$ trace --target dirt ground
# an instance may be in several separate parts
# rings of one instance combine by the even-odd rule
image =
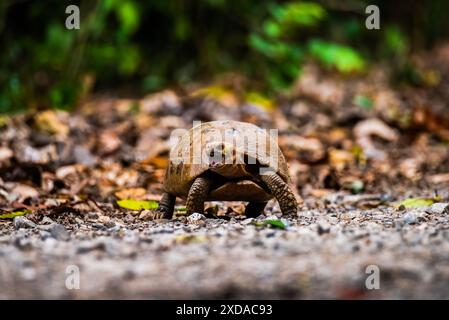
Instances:
[[[90,213],[80,217],[72,214],[73,223],[62,223],[67,231],[58,230],[48,223],[16,230],[10,225],[1,231],[0,244],[1,298],[78,299],[127,298],[148,299],[156,298],[205,299],[249,298],[253,299],[272,298],[379,298],[400,299],[421,298],[428,299],[449,297],[449,274],[448,213],[427,213],[423,210],[407,210],[399,212],[386,208],[365,210],[336,208],[301,210],[299,218],[293,217],[281,218],[287,226],[286,230],[255,226],[253,219],[212,219],[187,221],[184,217],[173,221],[141,222],[114,218],[106,223],[97,222],[107,220]],[[369,265],[376,265],[380,270],[379,289],[366,289],[367,278],[372,272]],[[75,265],[80,270],[80,289],[67,289],[66,284]],[[255,221],[263,221],[266,217],[260,217]]]

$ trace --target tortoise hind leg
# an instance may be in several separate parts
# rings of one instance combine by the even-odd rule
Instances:
[[[245,216],[248,218],[254,218],[264,213],[264,209],[267,203],[268,202],[249,202],[246,207],[245,210]]]
[[[211,185],[211,180],[206,177],[203,176],[196,178],[190,188],[187,198],[186,204],[187,214],[189,215],[196,212],[203,214],[204,210],[204,203],[206,199],[210,189]]]
[[[280,206],[281,211],[284,215],[293,214],[297,214],[297,210],[298,204],[294,195],[287,183],[283,181],[281,177],[277,174],[273,172],[267,173],[260,176],[262,181],[263,181],[271,193],[277,200]]]
[[[153,213],[153,219],[171,219],[173,215],[176,197],[173,195],[165,192],[159,202],[159,207],[155,213]]]

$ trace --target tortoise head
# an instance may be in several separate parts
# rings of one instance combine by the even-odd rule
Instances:
[[[208,158],[209,170],[219,174],[226,177],[238,177],[238,176],[250,174],[246,169],[246,166],[243,160],[244,159],[244,155],[241,151],[237,150],[233,144],[225,142],[212,142],[208,143],[205,147],[205,151]],[[240,162],[239,159],[243,159]]]

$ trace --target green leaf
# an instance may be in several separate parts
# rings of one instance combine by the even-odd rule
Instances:
[[[374,104],[373,100],[369,97],[364,95],[356,95],[353,100],[353,103],[356,105],[368,110],[370,110],[373,108]]]
[[[310,54],[323,64],[328,67],[335,67],[339,72],[344,73],[361,72],[365,70],[366,65],[365,61],[359,53],[355,50],[351,48],[346,46],[333,43],[326,42],[316,39],[309,42],[308,46]]]
[[[247,93],[245,97],[247,102],[254,105],[259,106],[267,110],[270,110],[274,108],[274,105],[272,100],[265,96],[261,93],[255,91],[251,91]]]
[[[119,20],[121,24],[121,31],[126,35],[130,34],[134,32],[138,26],[140,21],[140,16],[139,9],[133,1],[122,1],[117,8],[117,15]]]
[[[396,26],[390,26],[385,29],[384,35],[385,39],[384,40],[387,51],[390,53],[401,55],[406,54],[406,52],[408,48],[408,43],[406,35]]]
[[[286,229],[286,225],[280,220],[266,220],[264,223],[264,225],[271,225],[273,227],[281,229]]]
[[[326,17],[326,12],[324,8],[320,5],[315,3],[309,2],[296,2],[292,3],[288,3],[283,5],[276,5],[272,7],[272,14],[279,23],[283,24],[287,24],[299,26],[304,26],[308,27],[315,26],[323,19]]]
[[[120,207],[127,209],[134,210],[154,210],[158,208],[159,206],[157,202],[152,200],[148,201],[142,200],[136,200],[129,199],[125,200],[118,200],[117,203]]]
[[[263,26],[265,34],[269,37],[273,38],[277,38],[282,34],[282,30],[280,25],[274,21],[272,20],[267,20],[264,24]]]
[[[8,213],[0,214],[0,219],[11,219],[17,216],[22,216],[26,214],[31,213],[31,211],[29,210],[25,210],[23,211],[19,211]]]
[[[398,202],[394,207],[399,208],[403,207],[407,209],[420,208],[427,207],[431,205],[437,201],[437,199],[423,198],[411,198]]]

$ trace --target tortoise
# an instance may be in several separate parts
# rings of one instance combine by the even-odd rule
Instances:
[[[164,193],[160,201],[158,210],[154,214],[154,218],[163,218],[170,219],[173,214],[176,197],[185,198],[187,214],[198,213],[203,213],[205,201],[248,201],[244,214],[248,217],[256,217],[262,213],[268,201],[274,197],[278,200],[282,214],[296,214],[298,205],[295,197],[289,185],[290,180],[286,161],[274,138],[269,135],[267,131],[253,124],[229,120],[220,120],[202,123],[195,126],[181,136],[178,142],[171,150],[169,163],[166,170],[163,188]]]

